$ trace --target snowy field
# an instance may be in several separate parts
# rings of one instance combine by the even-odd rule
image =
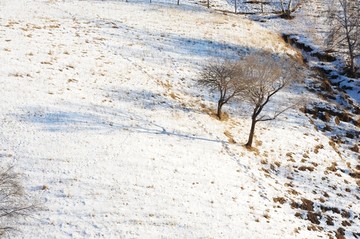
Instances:
[[[335,238],[344,234],[345,238],[360,238],[359,182],[353,175],[360,172],[359,155],[331,142],[324,133],[315,129],[312,121],[297,108],[288,111],[277,120],[259,124],[256,133],[256,151],[250,151],[241,146],[246,142],[250,122],[246,107],[234,104],[224,108],[231,118],[221,122],[208,113],[215,108],[215,98],[197,86],[196,79],[202,67],[210,60],[227,58],[235,59],[255,51],[267,51],[277,54],[296,55],[296,51],[283,41],[280,36],[241,16],[220,13],[186,1],[181,4],[111,1],[0,0],[0,153],[1,165],[15,165],[16,171],[22,174],[24,186],[31,196],[42,202],[42,209],[18,224],[20,231],[7,236],[11,238],[270,238]],[[307,91],[304,86],[298,85],[278,95],[278,101],[302,97],[316,101],[318,96]]]

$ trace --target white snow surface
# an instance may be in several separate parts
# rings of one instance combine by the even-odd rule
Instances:
[[[360,207],[357,196],[359,188],[347,169],[359,164],[355,154],[340,154],[329,143],[329,139],[321,132],[317,131],[306,116],[296,109],[288,111],[276,121],[258,124],[256,135],[256,151],[249,151],[242,146],[246,141],[250,123],[246,108],[234,104],[224,108],[231,117],[225,121],[220,121],[206,113],[215,107],[215,98],[197,86],[196,79],[201,68],[210,60],[226,58],[236,59],[245,54],[260,50],[281,54],[295,55],[295,51],[276,34],[241,16],[219,13],[188,2],[183,4],[111,1],[90,1],[0,0],[0,122],[0,157],[2,165],[13,164],[22,175],[25,188],[32,196],[42,202],[42,209],[18,223],[19,232],[10,235],[11,238],[326,238],[340,227],[343,220],[352,220],[351,225],[345,228],[347,238],[355,238],[354,233],[359,232],[359,219]],[[313,200],[316,207],[320,207],[319,197],[323,199],[323,205],[349,211],[351,219],[344,218],[339,214],[331,213],[335,225],[327,225],[326,218],[320,218],[322,230],[308,229],[313,224],[305,218],[295,217],[296,211],[304,215],[306,211],[290,207],[291,201],[300,202],[302,198]],[[280,94],[277,100],[282,101],[299,97],[312,98],[316,97],[299,85]],[[335,173],[326,170],[334,161],[340,170]],[[301,165],[314,166],[314,171],[296,169]],[[273,201],[274,197],[283,197],[286,201],[283,205]],[[230,133],[237,143],[231,144],[225,134]]]

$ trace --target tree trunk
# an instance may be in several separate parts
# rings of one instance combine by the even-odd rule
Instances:
[[[280,0],[280,4],[282,13],[285,13],[284,3],[283,0]]]
[[[355,76],[356,75],[355,72],[354,61],[354,57],[352,56],[350,56],[350,70],[351,76]]]
[[[354,57],[355,59],[354,55],[353,50],[350,40],[350,39],[346,40],[348,41],[349,57],[350,58],[349,61],[349,66],[351,75],[353,75],[355,73],[354,64]]]
[[[289,0],[287,8],[287,11],[290,12],[292,11],[292,0]]]
[[[222,111],[222,107],[224,103],[222,100],[219,100],[218,103],[217,112],[217,116],[219,119],[220,121],[221,119]]]
[[[349,52],[348,52],[350,60],[349,61],[350,73],[353,74],[354,72],[354,61],[353,46],[351,42],[351,26],[352,24],[351,19],[348,18],[348,7],[349,9],[348,2],[346,1],[344,1],[343,9],[344,17],[344,24],[346,39],[346,41],[348,49]]]
[[[207,8],[210,8],[210,4],[209,1],[211,0],[207,0]]]
[[[252,146],[254,134],[255,130],[256,120],[253,116],[252,118],[251,127],[249,135],[248,142],[246,143],[246,147],[251,148]]]

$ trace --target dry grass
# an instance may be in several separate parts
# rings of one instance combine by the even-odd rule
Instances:
[[[317,145],[316,145],[314,149],[314,153],[317,154],[319,153],[319,150],[324,148],[325,147],[321,144]]]
[[[25,192],[22,186],[20,178],[20,174],[15,172],[12,166],[5,167],[7,168],[0,167],[0,198],[2,198],[2,201],[0,205],[0,236],[11,233],[12,231],[17,230],[17,224],[18,219],[23,218],[31,214],[37,208],[35,204],[29,201],[29,196]]]
[[[273,201],[276,203],[284,204],[286,201],[287,200],[283,197],[277,197],[273,198]]]
[[[224,130],[224,135],[228,138],[228,142],[231,144],[236,144],[236,142],[233,137],[233,136],[230,132],[226,130],[225,132]]]
[[[327,171],[336,172],[337,170],[337,163],[335,162],[333,162],[332,165],[326,168]]]

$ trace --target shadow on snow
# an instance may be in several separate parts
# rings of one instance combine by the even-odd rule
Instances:
[[[52,132],[75,133],[81,131],[95,131],[112,132],[122,130],[138,133],[156,135],[173,136],[190,140],[198,140],[219,143],[226,143],[224,141],[208,138],[206,136],[196,135],[190,132],[181,132],[174,130],[167,129],[159,124],[129,111],[123,111],[103,106],[93,105],[86,107],[85,106],[69,104],[61,109],[37,108],[39,107],[26,108],[26,114],[18,115],[16,116],[20,121],[33,123],[33,124],[41,126],[42,130]],[[70,110],[64,110],[64,108],[68,108]]]

